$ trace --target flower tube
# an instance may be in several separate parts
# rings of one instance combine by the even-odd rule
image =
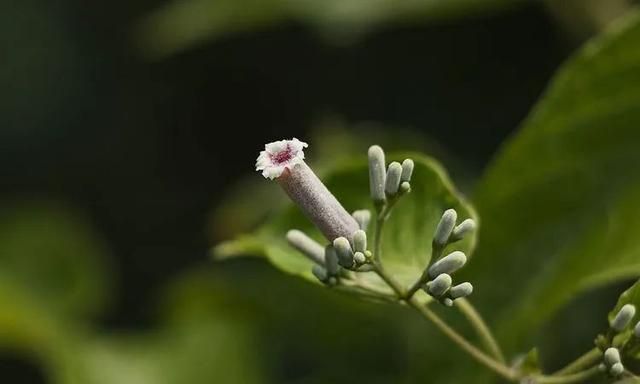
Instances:
[[[292,140],[283,140],[270,143],[265,145],[265,150],[261,152],[256,162],[256,170],[262,171],[264,178],[275,179],[288,195],[331,243],[338,237],[344,237],[352,241],[354,233],[360,229],[355,219],[349,214],[304,161],[304,155],[303,148],[308,146],[294,137]]]

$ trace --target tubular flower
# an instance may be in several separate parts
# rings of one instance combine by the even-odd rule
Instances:
[[[339,237],[344,237],[352,241],[354,233],[360,229],[356,220],[349,214],[304,161],[304,155],[303,148],[308,146],[294,137],[292,140],[283,140],[270,143],[265,145],[265,150],[260,152],[256,162],[256,170],[261,171],[264,178],[275,179],[288,195],[325,236],[328,240],[332,241]]]

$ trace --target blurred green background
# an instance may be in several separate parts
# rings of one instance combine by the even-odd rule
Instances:
[[[562,63],[589,39],[631,12],[637,2],[626,0],[517,1],[511,0],[330,0],[185,0],[117,2],[6,0],[0,4],[0,332],[0,382],[5,383],[379,383],[466,382],[468,373],[482,382],[498,382],[494,377],[473,375],[482,370],[414,314],[400,308],[375,305],[317,287],[275,270],[263,261],[250,259],[213,263],[209,247],[251,228],[283,202],[278,190],[251,169],[265,142],[294,136],[311,143],[309,157],[319,170],[329,168],[336,158],[364,154],[363,149],[375,141],[389,149],[421,150],[442,161],[461,190],[472,196],[479,177],[504,140],[517,129]],[[528,341],[543,348],[543,365],[557,368],[588,348],[627,279],[568,298],[570,305],[552,315]],[[482,313],[502,304],[500,295],[484,296],[478,291]],[[501,334],[510,345],[521,345],[513,328]],[[504,280],[503,295],[517,289],[517,281]],[[640,76],[627,80],[638,90]]]

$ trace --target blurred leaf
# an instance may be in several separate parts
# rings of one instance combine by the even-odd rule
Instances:
[[[572,297],[590,287],[640,274],[640,152],[637,147],[640,142],[640,54],[640,17],[635,13],[607,33],[589,43],[559,71],[542,100],[534,109],[517,135],[508,141],[487,172],[477,191],[477,202],[480,214],[488,222],[481,233],[480,256],[467,272],[473,276],[486,306],[505,308],[500,312],[503,339],[512,343],[522,343],[521,337],[539,325]]]
[[[106,256],[102,241],[93,231],[88,223],[62,207],[52,203],[40,202],[15,202],[3,204],[0,208],[2,215],[0,219],[0,279],[11,282],[28,292],[53,311],[64,314],[83,315],[94,314],[102,309],[108,296],[108,268]]]
[[[622,379],[615,382],[614,384],[639,384],[640,382],[640,378],[638,377],[629,377]]]
[[[156,10],[141,22],[134,34],[137,44],[142,51],[151,56],[166,56],[206,40],[211,40],[228,34],[255,30],[266,26],[291,20],[301,21],[312,25],[328,37],[343,43],[367,32],[377,26],[393,22],[419,22],[431,19],[443,19],[471,14],[481,11],[493,11],[518,5],[525,0],[407,0],[400,2],[389,0],[326,0],[322,1],[306,0],[174,0]]]
[[[137,335],[112,335],[99,337],[87,343],[77,351],[79,353],[64,382],[76,382],[86,384],[172,384],[185,383],[202,384],[218,382],[231,383],[261,383],[260,375],[255,368],[260,360],[250,347],[250,334],[242,324],[228,322],[224,319],[211,318],[207,321],[195,322],[179,327],[174,327]]]
[[[430,247],[433,232],[444,210],[454,207],[458,212],[460,221],[468,217],[477,218],[471,206],[466,203],[455,190],[442,168],[433,160],[422,155],[413,154],[404,156],[389,156],[389,161],[400,160],[409,157],[415,160],[415,168],[412,183],[412,193],[402,199],[397,205],[386,227],[383,240],[383,255],[387,268],[397,276],[402,283],[409,285],[422,273],[430,258]],[[271,219],[253,234],[241,236],[237,240],[223,243],[213,250],[218,259],[249,254],[265,256],[277,267],[289,273],[301,276],[313,282],[319,283],[310,272],[312,263],[287,244],[284,237],[288,230],[294,228],[302,230],[311,235],[322,244],[327,242],[296,207],[290,206]],[[365,208],[373,210],[369,195],[366,155],[359,160],[349,161],[337,166],[324,177],[324,182],[349,211]],[[362,294],[378,293],[391,294],[385,284],[372,273],[360,273],[357,280],[359,286],[367,288]],[[475,243],[475,235],[453,245],[452,248],[459,249],[470,255]],[[372,237],[372,227],[368,236]]]
[[[0,348],[22,350],[35,353],[43,357],[47,356],[55,344],[60,343],[59,334],[60,322],[39,301],[30,295],[20,286],[10,281],[0,279]]]
[[[162,296],[160,318],[155,328],[138,332],[84,335],[72,345],[73,354],[57,362],[54,374],[55,382],[69,384],[174,384],[191,383],[195,384],[222,383],[254,384],[262,382],[262,360],[256,348],[254,324],[248,321],[249,317],[234,307],[229,295],[220,282],[213,279],[214,275],[200,271],[184,274],[171,284]]]

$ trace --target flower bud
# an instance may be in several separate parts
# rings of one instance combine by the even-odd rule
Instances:
[[[367,238],[366,233],[362,230],[358,230],[354,235],[354,249],[355,251],[364,252],[367,250]]]
[[[389,165],[386,176],[385,192],[387,196],[395,196],[398,192],[402,170],[401,164],[397,162],[393,162]]]
[[[414,163],[413,160],[409,159],[405,159],[402,163],[402,168],[401,179],[400,177],[401,182],[410,182],[414,167]]]
[[[452,300],[449,298],[444,298],[442,302],[445,306],[450,307],[454,306],[453,305],[453,300]]]
[[[466,256],[463,252],[459,251],[455,251],[435,262],[428,270],[428,275],[432,278],[439,275],[443,273],[451,274],[461,268],[465,264],[467,260]]]
[[[635,314],[636,309],[634,305],[630,304],[625,304],[619,311],[611,322],[611,328],[616,331],[619,332],[623,330],[628,326]]]
[[[447,209],[442,216],[440,221],[437,226],[435,231],[433,241],[434,245],[441,248],[445,246],[448,242],[450,236],[456,223],[457,217],[457,212],[453,209]]]
[[[325,248],[325,266],[330,277],[331,276],[336,276],[339,271],[338,261],[338,257],[336,252],[333,246],[327,245]]]
[[[350,244],[348,240],[343,237],[339,237],[334,240],[333,245],[337,254],[339,264],[344,267],[349,268],[353,266],[354,259],[353,258],[353,252]]]
[[[458,298],[465,297],[469,296],[473,291],[473,287],[471,283],[467,282],[465,282],[452,287],[451,288],[449,292],[450,297],[454,300]]]
[[[358,224],[360,229],[364,231],[366,231],[368,227],[371,218],[371,214],[369,210],[357,210],[352,213],[352,217],[355,219]]]
[[[408,193],[411,191],[411,187],[410,183],[405,181],[401,183],[399,188],[399,192],[403,194]]]
[[[620,354],[618,349],[614,347],[609,347],[604,353],[604,359],[605,363],[609,366],[613,366],[615,364],[620,362],[621,361]]]
[[[612,365],[609,372],[612,376],[616,377],[621,375],[624,371],[624,367],[622,363],[619,362]]]
[[[384,191],[386,182],[385,163],[385,156],[384,152],[380,146],[374,145],[368,149],[369,172],[370,186],[370,193],[374,202],[381,203],[385,201],[385,191]]]
[[[466,219],[461,223],[453,229],[449,240],[452,242],[458,241],[464,238],[468,234],[473,232],[476,228],[476,222],[472,219]]]
[[[361,252],[355,252],[353,258],[354,256],[354,260],[358,265],[363,264],[366,262],[366,258],[364,254]]]
[[[442,273],[433,280],[426,284],[428,288],[428,293],[435,297],[439,297],[441,296],[450,289],[452,282],[451,276],[445,273]]]
[[[312,273],[318,280],[322,282],[326,282],[328,278],[328,274],[326,269],[325,268],[321,266],[316,264],[317,265],[313,265],[312,269]]]
[[[287,232],[286,236],[287,242],[315,263],[319,265],[324,265],[325,262],[324,258],[325,248],[301,231],[293,229]]]

